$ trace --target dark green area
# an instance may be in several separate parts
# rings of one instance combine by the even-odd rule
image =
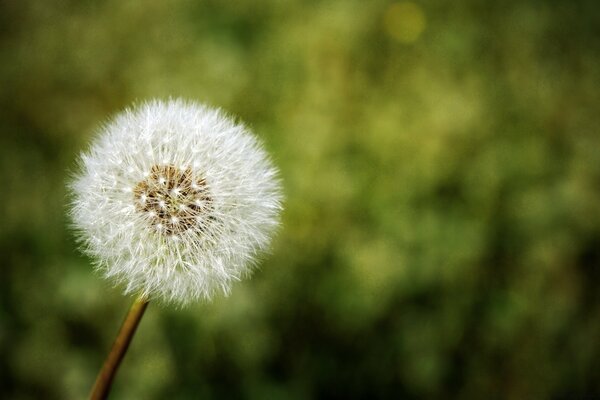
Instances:
[[[235,286],[230,297],[180,310],[151,305],[115,382],[113,399],[269,399],[374,398],[553,399],[600,398],[600,7],[598,1],[419,1],[395,4],[380,0],[298,1],[27,1],[0,2],[0,397],[8,399],[85,399],[130,301],[93,272],[89,261],[79,254],[65,214],[68,200],[65,185],[78,153],[88,145],[94,127],[132,102],[155,97],[185,97],[222,107],[248,123],[263,140],[281,170],[286,196],[283,227],[254,277]]]

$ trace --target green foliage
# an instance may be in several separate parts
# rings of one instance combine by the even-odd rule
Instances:
[[[281,399],[340,398],[600,398],[600,135],[600,63],[600,8],[595,1],[566,1],[436,2],[429,0],[397,5],[384,1],[133,1],[31,1],[0,4],[0,157],[2,197],[0,212],[0,397],[15,399],[85,398],[130,301],[92,272],[90,261],[80,256],[66,216],[66,181],[77,154],[86,146],[96,125],[131,102],[153,97],[187,97],[223,107],[248,123],[260,135],[282,171],[286,197],[282,229],[254,279],[237,284],[230,297],[180,310],[150,307],[113,387],[113,399],[216,398]]]

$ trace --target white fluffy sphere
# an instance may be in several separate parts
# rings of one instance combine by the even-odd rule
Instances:
[[[96,260],[98,269],[106,276],[123,285],[126,293],[142,294],[150,299],[183,305],[191,301],[210,298],[217,292],[229,293],[231,283],[249,273],[258,253],[266,249],[278,222],[282,197],[277,172],[256,137],[244,126],[233,121],[222,112],[196,103],[179,100],[149,102],[119,114],[102,128],[90,149],[81,156],[81,167],[72,184],[73,200],[71,212],[75,227],[80,232],[85,251]]]

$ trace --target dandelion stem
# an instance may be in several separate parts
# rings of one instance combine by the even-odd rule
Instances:
[[[109,353],[92,389],[90,396],[90,400],[99,400],[107,398],[114,378],[118,368],[127,350],[147,306],[148,302],[145,298],[139,297],[132,305],[124,321]]]

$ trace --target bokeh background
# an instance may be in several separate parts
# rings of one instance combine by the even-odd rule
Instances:
[[[4,0],[0,6],[0,399],[85,399],[131,300],[98,276],[78,250],[65,213],[68,198],[65,186],[78,153],[88,145],[94,128],[112,114],[136,101],[152,98],[185,97],[225,108],[255,129],[281,170],[286,196],[282,229],[253,279],[236,284],[230,297],[180,310],[151,305],[114,384],[113,399],[296,399],[335,398],[600,399],[600,2],[583,0],[335,1],[146,1],[136,0],[86,1]]]

